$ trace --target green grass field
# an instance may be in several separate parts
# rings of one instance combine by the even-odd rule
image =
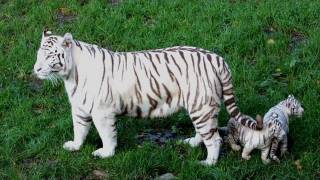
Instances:
[[[161,0],[126,1],[115,3],[104,1],[74,0],[70,1],[28,0],[0,0],[0,179],[60,179],[99,178],[92,171],[97,170],[107,173],[109,179],[152,179],[163,173],[171,172],[180,179],[320,179],[320,127],[319,123],[320,63],[320,1],[314,0],[263,1],[253,0],[221,0],[217,1],[201,0]],[[187,115],[182,112],[168,118],[152,119],[120,118],[117,125],[118,133],[118,145],[116,155],[108,159],[97,159],[90,154],[102,144],[97,133],[93,127],[81,151],[72,153],[65,151],[62,147],[63,143],[73,137],[70,107],[62,82],[57,87],[48,82],[41,82],[32,75],[33,65],[36,59],[36,52],[40,44],[41,34],[46,25],[55,33],[61,35],[70,31],[75,39],[96,44],[117,51],[127,51],[167,47],[177,45],[190,45],[212,50],[224,57],[232,69],[238,103],[242,111],[253,116],[264,113],[271,107],[292,93],[301,101],[305,108],[304,118],[293,120],[290,125],[290,134],[292,141],[289,155],[282,159],[281,164],[272,163],[266,166],[261,163],[259,151],[253,151],[253,158],[249,161],[242,160],[240,152],[232,152],[226,145],[217,166],[205,167],[197,163],[207,155],[204,147],[193,148],[171,141],[162,146],[150,142],[138,143],[137,136],[150,128],[160,132],[166,129],[174,129],[181,136],[193,136],[193,127]],[[225,126],[229,117],[224,109],[219,115],[219,126]],[[299,160],[301,167],[296,165]]]

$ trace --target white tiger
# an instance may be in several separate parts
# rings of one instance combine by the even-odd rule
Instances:
[[[113,52],[95,45],[85,43],[73,39],[71,34],[67,33],[62,37],[54,35],[49,31],[44,31],[36,62],[34,66],[34,70],[38,77],[42,79],[62,78],[71,104],[74,132],[74,139],[65,143],[63,147],[67,150],[72,151],[79,150],[87,135],[92,122],[92,120],[103,142],[103,147],[93,152],[93,155],[103,158],[113,156],[117,144],[115,122],[115,115],[126,115],[142,117],[165,117],[184,107],[189,114],[196,131],[196,136],[185,140],[195,147],[203,141],[207,149],[207,157],[203,164],[211,165],[217,163],[221,141],[217,128],[218,124],[217,119],[220,109],[221,99],[223,98],[228,111],[236,120],[249,127],[255,129],[259,128],[253,120],[245,118],[241,113],[235,102],[229,67],[221,57],[211,52],[198,48],[185,46],[135,52]]]
[[[283,131],[285,132],[283,136],[279,139],[277,138],[273,139],[270,150],[270,158],[278,162],[280,162],[279,158],[276,156],[276,152],[278,148],[279,143],[280,144],[280,148],[281,156],[282,156],[287,152],[288,148],[288,144],[289,124],[289,117],[302,117],[303,113],[304,113],[304,109],[301,104],[293,95],[289,95],[286,99],[282,101],[275,106],[270,109],[265,115],[263,121],[263,123],[268,123],[274,121],[278,123]]]

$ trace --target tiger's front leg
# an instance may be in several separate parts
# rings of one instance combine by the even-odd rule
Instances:
[[[79,150],[81,146],[85,140],[91,126],[92,122],[92,118],[89,116],[81,115],[74,110],[72,110],[73,127],[74,133],[74,137],[73,141],[68,141],[64,143],[63,148],[69,151],[75,151]]]
[[[115,127],[116,120],[113,113],[104,113],[100,111],[101,112],[95,112],[93,115],[93,121],[95,126],[102,141],[103,147],[97,150],[92,153],[93,155],[101,158],[105,158],[113,156],[115,152],[115,149],[117,145],[117,138],[116,125]]]

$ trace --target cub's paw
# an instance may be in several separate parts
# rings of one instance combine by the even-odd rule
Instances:
[[[275,156],[271,159],[278,163],[280,163],[280,161],[278,157]]]
[[[232,150],[237,151],[241,150],[241,146],[236,144],[231,144],[231,146]]]
[[[268,164],[271,162],[270,159],[262,159],[263,164],[267,165]]]
[[[114,154],[115,152],[116,151],[107,149],[101,148],[97,150],[92,153],[92,155],[96,157],[103,158],[112,157]]]
[[[206,159],[208,160],[203,160],[199,162],[201,165],[206,166],[211,166],[216,164],[217,162],[217,160],[215,159],[209,159],[211,160]]]
[[[250,160],[251,159],[251,155],[242,155],[242,158],[246,160]]]
[[[73,142],[75,141],[68,141],[64,143],[63,148],[68,151],[75,151],[79,150],[81,145],[78,145],[80,144]]]
[[[202,142],[193,137],[189,138],[188,138],[184,140],[183,139],[183,143],[188,144],[192,147],[198,147],[200,144]]]

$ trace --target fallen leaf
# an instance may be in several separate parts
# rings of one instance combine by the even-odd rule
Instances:
[[[300,160],[296,160],[295,163],[297,170],[302,170],[301,160],[300,162]]]
[[[271,45],[275,44],[275,40],[273,39],[268,39],[267,42],[268,45]]]
[[[59,13],[60,11],[61,15],[68,16],[73,15],[71,10],[68,8],[59,8]]]

